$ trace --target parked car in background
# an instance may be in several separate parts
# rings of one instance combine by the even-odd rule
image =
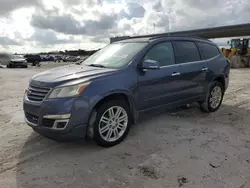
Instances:
[[[55,55],[57,56],[54,56],[54,60],[55,62],[59,62],[63,60],[63,57],[59,55]]]
[[[62,57],[62,61],[65,62],[66,62],[66,60],[68,56],[66,55],[65,55]]]
[[[50,55],[49,54],[46,58],[46,61],[55,61],[55,60],[54,56]]]
[[[11,59],[10,60],[8,65],[7,63],[7,68],[13,68],[18,67],[27,68],[28,66],[27,62],[23,55],[12,55]]]
[[[154,110],[162,108],[174,108],[195,102],[199,103],[202,111],[209,112],[215,112],[221,105],[225,91],[227,90],[229,81],[230,64],[216,45],[208,40],[189,37],[170,37],[142,38],[131,39],[112,43],[95,53],[84,61],[79,65],[70,65],[40,73],[32,77],[28,88],[24,97],[23,105],[27,124],[39,133],[54,138],[77,137],[81,138],[88,137],[93,137],[98,144],[105,147],[113,146],[121,142],[128,134],[132,123],[135,123],[139,115],[145,111]]]
[[[80,60],[80,56],[68,56],[62,61],[67,62],[75,62],[79,60]]]
[[[45,61],[46,59],[46,55],[40,55],[41,61]]]
[[[33,66],[35,66],[39,64],[40,64],[40,63],[42,60],[40,56],[41,55],[33,54],[27,54],[25,55],[24,56],[25,60],[26,58],[27,63],[32,63]]]
[[[53,56],[51,55],[42,55],[41,57],[42,61],[54,61],[55,60]]]
[[[54,61],[54,57],[50,55],[40,55],[41,59],[41,61]]]

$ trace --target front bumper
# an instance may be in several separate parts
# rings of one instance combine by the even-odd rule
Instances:
[[[31,127],[37,132],[41,134],[49,137],[58,138],[82,138],[86,137],[87,130],[88,118],[91,110],[86,105],[86,101],[84,102],[82,98],[75,98],[53,99],[47,99],[41,102],[37,102],[31,101],[27,98],[27,94],[24,97],[23,107],[25,115],[25,120],[27,124]]]

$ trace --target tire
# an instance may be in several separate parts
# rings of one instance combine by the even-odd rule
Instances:
[[[224,88],[222,84],[223,83],[217,82],[219,81],[214,81],[211,85],[211,87],[210,87],[206,97],[205,101],[203,101],[200,105],[202,111],[207,112],[214,112],[218,110],[221,105],[221,104],[223,100],[224,94]],[[210,98],[215,94],[212,94],[217,92],[215,91],[219,89],[220,91],[220,98],[218,94],[217,97],[213,97],[217,99],[217,102],[214,103],[209,101],[214,100]]]
[[[128,133],[132,124],[132,117],[130,109],[128,105],[125,101],[121,100],[111,100],[101,105],[97,110],[96,118],[95,119],[93,129],[94,134],[93,137],[97,144],[103,147],[110,147],[114,146],[118,144],[122,141],[124,140]],[[122,123],[120,125],[124,124],[123,125],[123,129],[119,127],[117,123],[118,121],[112,120],[113,124],[108,123],[107,121],[109,118],[109,111],[107,111],[111,109],[113,109],[113,114],[116,114],[116,109],[120,109],[120,116],[118,117],[122,117],[123,121],[121,120]],[[109,128],[105,128],[103,132],[101,134],[101,128],[104,128],[102,127],[107,127]],[[110,135],[110,139],[107,139],[108,135]],[[102,121],[103,117],[104,115],[105,120]],[[118,135],[116,139],[115,137],[115,132],[117,136]],[[102,122],[105,121],[107,122]]]

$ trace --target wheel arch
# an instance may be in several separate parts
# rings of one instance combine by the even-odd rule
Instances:
[[[216,81],[221,83],[223,86],[224,91],[222,92],[226,92],[225,91],[226,84],[225,77],[222,73],[221,75],[215,77],[212,81],[212,82]]]
[[[132,96],[129,92],[121,90],[117,91],[113,91],[108,93],[104,95],[94,104],[91,112],[89,118],[88,122],[87,135],[88,136],[92,137],[93,136],[93,132],[92,127],[96,117],[96,111],[101,105],[110,100],[124,100],[128,105],[131,111],[132,119],[132,123],[135,124],[137,119],[137,112],[135,106],[134,100]]]

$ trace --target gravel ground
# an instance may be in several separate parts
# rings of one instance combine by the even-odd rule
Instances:
[[[229,87],[220,110],[211,114],[202,113],[195,105],[188,109],[184,109],[172,112],[164,112],[152,114],[146,114],[132,129],[126,140],[114,147],[106,149],[102,148],[91,142],[57,142],[39,135],[24,123],[24,118],[22,108],[22,96],[31,76],[56,64],[43,64],[40,68],[36,67],[25,69],[0,69],[0,187],[9,188],[31,188],[82,187],[90,188],[107,187],[160,188],[175,188],[179,187],[188,188],[250,188],[250,118],[249,114],[250,108],[250,69],[231,70],[231,78]]]

